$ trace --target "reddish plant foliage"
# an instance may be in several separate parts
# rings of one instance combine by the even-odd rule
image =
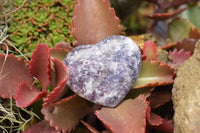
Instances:
[[[146,102],[146,99],[142,95],[134,99],[124,100],[120,105],[115,108],[108,108],[104,107],[100,110],[96,112],[97,117],[113,132],[118,133],[126,132],[127,133],[134,133],[132,132],[144,133],[145,131],[146,119],[146,111],[148,106],[148,102]]]
[[[78,0],[78,4],[75,7],[74,15],[73,20],[73,25],[74,29],[73,30],[73,34],[76,40],[73,45],[76,46],[83,44],[94,44],[107,37],[111,35],[114,35],[121,34],[122,28],[121,24],[120,26],[119,18],[116,17],[115,12],[113,8],[112,9],[108,0]],[[87,14],[87,17],[85,17],[85,14]]]
[[[157,52],[156,45],[153,41],[146,41],[144,42],[143,51],[143,56],[147,57],[144,59],[146,60],[158,60],[158,56]]]
[[[50,126],[48,121],[43,120],[35,124],[28,128],[24,131],[21,133],[62,133],[60,131],[56,131],[55,128],[54,128]]]
[[[32,77],[29,75],[28,68],[25,64],[22,58],[19,59],[17,58],[13,55],[9,55],[6,57],[5,55],[1,54],[0,55],[0,91],[0,96],[4,98],[11,98],[9,97],[15,98],[16,92],[18,88],[18,87],[22,81],[26,80],[26,82],[27,86],[31,87],[33,83],[34,82]],[[12,67],[15,66],[14,68]],[[18,76],[19,75],[21,76]]]
[[[168,61],[168,65],[170,65],[172,67],[177,67],[184,63],[187,59],[188,60],[191,55],[191,52],[189,51],[184,51],[184,49],[179,50],[179,51],[176,49],[172,50],[174,51],[169,51],[169,57],[167,57],[171,60]]]
[[[90,108],[88,102],[84,99],[76,95],[74,95],[69,97],[68,97],[61,100],[55,103],[47,104],[43,105],[43,107],[41,111],[44,115],[46,120],[50,121],[50,125],[56,128],[56,130],[61,130],[64,132],[68,131],[69,133],[72,129],[76,128],[75,127],[79,122],[90,110]]]
[[[80,122],[87,127],[87,130],[78,127],[75,131],[79,131],[88,132],[88,128],[92,132],[100,132],[87,121],[82,119],[92,112],[96,121],[99,119],[102,125],[102,132],[125,132],[130,133],[135,132],[144,133],[147,124],[154,128],[168,132],[172,132],[173,128],[173,121],[162,117],[152,111],[152,110],[165,104],[171,100],[171,92],[151,92],[156,86],[160,86],[169,85],[173,83],[173,79],[175,75],[175,70],[168,65],[159,61],[157,52],[156,45],[153,41],[145,41],[142,53],[143,60],[140,74],[137,79],[129,95],[135,94],[125,99],[115,108],[100,107],[89,102],[73,93],[66,84],[68,77],[68,70],[62,62],[67,53],[73,49],[70,44],[63,42],[59,43],[53,48],[49,49],[46,44],[38,44],[31,58],[29,69],[22,59],[19,59],[11,55],[6,56],[0,53],[0,96],[4,98],[9,98],[11,97],[16,99],[17,106],[21,107],[25,107],[29,106],[37,100],[43,98],[42,112],[44,115],[45,120],[27,129],[25,132],[40,132],[37,130],[42,130],[42,132],[71,132]],[[94,44],[108,36],[112,35],[121,34],[122,26],[120,26],[119,19],[116,17],[115,12],[111,7],[108,0],[79,0],[75,8],[73,20],[73,34],[75,38],[74,46],[89,44]],[[158,7],[154,15],[150,16],[151,18],[156,20],[153,26],[151,27],[153,31],[158,33],[163,41],[166,41],[167,35],[167,23],[160,21],[173,17],[183,11],[185,8],[176,10],[170,13],[163,12],[168,8],[177,6],[193,1],[191,0],[173,0],[173,2],[156,0],[145,0],[147,1],[155,3]],[[176,48],[179,49],[169,53],[169,57],[172,61],[170,65],[180,65],[190,57],[190,52],[193,53],[194,45],[196,39],[199,39],[199,31],[196,29],[191,30],[189,39],[185,39],[172,45],[165,46],[166,49],[172,49]],[[34,82],[35,77],[42,86],[42,91],[39,90]],[[149,89],[147,94],[142,93],[142,89]],[[47,89],[49,85],[51,93],[47,94]],[[159,27],[164,27],[163,29]]]
[[[152,19],[161,20],[163,20],[175,17],[176,16],[180,13],[187,9],[187,7],[181,9],[179,9],[169,13],[156,13],[152,15],[148,15],[146,16]]]

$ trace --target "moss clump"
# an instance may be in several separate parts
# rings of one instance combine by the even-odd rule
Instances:
[[[75,40],[74,39],[71,33],[72,29],[72,18],[73,14],[74,6],[77,2],[74,0],[28,0],[21,9],[18,10],[12,14],[12,20],[8,22],[9,27],[8,34],[9,34],[9,38],[13,43],[22,53],[27,54],[32,53],[32,52],[39,43],[47,43],[49,47],[53,47],[56,43],[61,42],[66,42],[71,43]],[[14,9],[22,5],[24,1],[25,0],[13,0],[12,4],[13,8]]]

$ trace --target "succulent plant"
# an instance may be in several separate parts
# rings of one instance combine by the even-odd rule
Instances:
[[[38,43],[47,43],[49,47],[53,47],[59,42],[65,42],[72,43],[74,39],[71,33],[72,29],[72,19],[74,6],[76,2],[77,1],[71,0],[36,0],[32,1],[30,0],[25,3],[23,7],[12,14],[12,19],[9,23],[9,31],[8,29],[9,38],[17,48],[25,54],[31,54],[36,47]],[[13,9],[18,7],[21,6],[24,1],[25,0],[14,0],[10,3],[12,3]]]
[[[96,105],[83,98],[72,92],[70,88],[66,85],[69,75],[68,66],[66,67],[62,62],[65,56],[73,48],[67,43],[60,43],[55,46],[55,48],[50,48],[45,44],[38,44],[32,55],[28,69],[23,60],[17,58],[12,55],[5,56],[4,54],[1,54],[0,67],[2,70],[0,83],[1,87],[0,92],[1,97],[6,98],[10,97],[15,98],[17,106],[22,107],[30,106],[36,101],[42,98],[44,98],[41,111],[44,115],[45,121],[44,119],[41,123],[45,125],[47,129],[69,132],[75,128],[80,122],[90,130],[91,130],[90,122],[81,120],[88,114],[92,114],[99,118],[105,126],[108,126],[109,131],[133,131],[137,129],[138,133],[145,130],[146,118],[148,119],[148,123],[152,126],[166,124],[164,120],[155,114],[151,113],[149,102],[154,105],[155,104],[155,108],[163,104],[171,98],[167,95],[165,100],[161,100],[159,103],[154,103],[151,99],[147,102],[147,97],[151,94],[151,90],[156,86],[167,85],[173,83],[174,70],[167,65],[158,61],[155,43],[150,41],[145,43],[142,53],[142,65],[140,73],[136,79],[140,67],[136,70],[132,68],[131,64],[125,65],[131,62],[118,62],[125,64],[118,66],[129,66],[136,74],[132,80],[136,80],[134,86],[129,88],[130,90],[126,90],[123,97],[118,103],[126,96],[126,97],[116,108],[100,107],[100,108]],[[115,15],[114,11],[110,6],[109,1],[97,0],[93,1],[83,0],[79,0],[75,8],[75,14],[73,20],[74,27],[73,31],[73,35],[75,38],[73,45],[78,47],[73,49],[86,46],[84,44],[94,44],[107,37],[113,35],[119,35],[123,29],[120,25],[119,20]],[[137,51],[133,57],[131,56],[133,62],[140,66],[140,65],[135,62],[141,62],[141,54],[139,48],[135,46],[134,47]],[[27,129],[27,132],[39,128],[40,124]],[[127,126],[123,125],[119,128],[114,125],[121,122],[127,124]],[[42,89],[40,90],[35,82],[35,79],[40,82]],[[153,123],[154,118],[153,116],[160,118],[158,123]],[[83,15],[90,13],[91,15],[82,19]],[[120,72],[121,76],[124,78],[129,78]],[[14,81],[16,75],[21,75]],[[124,119],[118,119],[119,114]],[[122,109],[126,109],[126,113],[124,114]],[[11,69],[14,62],[15,68]],[[128,42],[132,42],[131,39],[128,38]],[[130,126],[132,122],[136,126]],[[131,54],[130,51],[123,53]],[[77,54],[82,54],[78,51],[76,51]],[[108,39],[101,42],[106,41],[112,41]],[[141,94],[140,89],[144,89]],[[46,121],[50,121],[50,125],[46,122]],[[115,116],[109,115],[115,113]],[[138,119],[133,118],[136,115]],[[50,126],[55,127],[55,129],[50,127]],[[123,39],[127,37],[120,37]],[[122,50],[123,46],[119,48]],[[99,17],[93,17],[97,15]],[[89,31],[86,34],[85,31]],[[85,46],[77,46],[79,45],[83,45]],[[112,88],[112,83],[110,83],[110,84]],[[148,117],[145,115],[148,113]],[[57,26],[54,22],[55,27]],[[117,56],[114,52],[113,54]]]
[[[151,129],[156,129],[167,132],[173,132],[173,114],[172,105],[164,110],[171,111],[170,117],[168,114],[160,114],[160,108],[166,107],[165,105],[171,103],[171,91],[174,80],[176,69],[171,67],[178,67],[193,54],[195,39],[200,38],[200,31],[192,26],[186,31],[186,39],[167,45],[162,49],[173,50],[169,55],[167,64],[159,60],[156,45],[152,40],[143,41],[139,51],[137,46],[137,54],[131,58],[135,59],[138,54],[140,59],[133,60],[141,62],[141,69],[139,66],[135,71],[141,70],[136,79],[134,84],[121,100],[117,107],[107,107],[96,104],[96,102],[85,97],[80,97],[76,91],[72,91],[74,88],[69,84],[71,69],[87,69],[81,65],[69,66],[66,60],[74,51],[77,56],[84,57],[88,52],[81,52],[76,49],[88,47],[95,47],[95,44],[101,44],[101,40],[110,42],[112,40],[106,39],[108,36],[115,37],[121,34],[122,28],[119,21],[110,5],[108,0],[79,0],[75,7],[73,19],[73,37],[74,35],[73,47],[67,42],[63,42],[57,43],[57,40],[62,41],[62,36],[57,32],[47,34],[52,37],[57,36],[53,39],[56,44],[54,48],[49,48],[47,44],[43,43],[31,46],[34,50],[30,62],[25,63],[22,58],[18,58],[13,55],[0,54],[0,96],[5,99],[11,98],[15,99],[17,107],[25,107],[34,108],[36,101],[40,100],[43,102],[35,108],[41,107],[40,111],[44,116],[44,120],[41,116],[41,121],[26,129],[23,133],[40,131],[49,132],[125,132],[130,133],[134,132],[143,133]],[[32,31],[28,25],[35,25],[38,37],[45,37],[44,31],[53,30],[57,30],[62,22],[49,22],[48,16],[43,8],[37,5],[44,4],[46,6],[50,4],[50,0],[42,1],[30,1],[29,6],[37,6],[38,18],[32,19],[31,23],[27,22],[22,24],[28,31]],[[74,80],[81,84],[81,72],[74,76]],[[28,32],[22,28],[17,32],[22,31],[27,33],[19,35],[25,38]],[[108,78],[104,80],[110,85],[107,89],[111,88],[113,84]],[[109,49],[106,54],[113,53],[118,55],[106,46],[104,50]],[[163,14],[158,18],[173,16],[173,14],[167,15]],[[123,73],[119,73],[119,77],[128,78]],[[127,62],[120,62],[119,67],[126,65]],[[23,20],[24,15],[19,13],[19,19]],[[25,39],[21,40],[20,44],[30,41]],[[47,22],[53,24],[49,27],[45,28]],[[107,77],[115,77],[115,74],[111,73]],[[56,12],[59,8],[55,8],[51,11]],[[97,51],[89,51],[95,55]],[[157,0],[150,1],[159,4]],[[125,54],[131,54],[130,51],[126,51]],[[180,4],[178,0],[174,0],[174,2]],[[19,1],[14,4],[21,4]],[[170,28],[167,30],[172,30],[175,28]],[[163,9],[168,8],[160,6]],[[153,16],[154,19],[159,16]],[[119,51],[123,49],[120,46]],[[73,60],[72,64],[77,62]],[[115,41],[120,42],[117,38]],[[133,67],[130,63],[128,66]],[[56,1],[58,5],[60,1]],[[126,55],[121,53],[121,56]],[[87,86],[90,86],[89,81]],[[123,86],[120,83],[119,87]],[[95,122],[99,124],[94,125]]]

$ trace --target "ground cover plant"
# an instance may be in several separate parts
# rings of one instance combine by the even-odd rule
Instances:
[[[193,55],[196,43],[200,36],[198,20],[195,19],[198,15],[199,10],[198,1],[188,0],[175,0],[169,1],[147,0],[139,2],[135,1],[135,3],[141,4],[141,8],[137,8],[128,0],[124,4],[116,0],[80,0],[76,1],[66,0],[59,0],[51,1],[47,0],[37,1],[14,1],[14,5],[9,2],[0,2],[0,10],[4,12],[1,14],[0,41],[1,46],[0,61],[0,132],[17,132],[30,133],[37,132],[48,133],[75,132],[96,133],[100,132],[107,133],[111,132],[118,133],[147,133],[166,132],[170,133],[174,130],[172,94],[174,79],[181,77],[176,76],[180,66]],[[138,49],[141,66],[140,65],[139,72],[135,79],[134,84],[122,99],[116,105],[107,107],[107,104],[103,105],[98,104],[86,97],[80,95],[69,83],[71,77],[72,69],[78,69],[80,65],[71,68],[66,63],[66,55],[75,51],[80,55],[77,49],[82,47],[91,47],[97,44],[102,40],[113,35],[117,36],[122,35],[130,38],[138,44]],[[141,35],[133,35],[132,31],[134,31],[130,25],[136,17],[129,14],[132,10],[125,12],[123,8],[127,6],[133,6],[135,10],[135,14],[142,13],[145,17],[149,19],[145,25],[149,28],[144,30],[145,26],[140,29],[137,26],[136,30],[145,33]],[[152,14],[148,12],[151,7],[155,7]],[[73,76],[74,80],[84,75]],[[112,87],[114,80],[108,84]],[[144,18],[136,18],[140,22]],[[78,79],[78,83],[84,82]],[[102,95],[107,94],[102,91]],[[192,16],[188,12],[192,12]]]

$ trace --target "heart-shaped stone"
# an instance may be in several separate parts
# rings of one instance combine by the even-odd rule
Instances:
[[[68,69],[69,73],[69,78],[67,84],[75,93],[84,98],[95,103],[109,107],[114,107],[120,103],[127,94],[133,85],[140,71],[141,65],[141,54],[140,50],[134,41],[127,37],[118,35],[113,35],[102,40],[94,45],[82,45],[75,48],[66,55],[64,62]]]

